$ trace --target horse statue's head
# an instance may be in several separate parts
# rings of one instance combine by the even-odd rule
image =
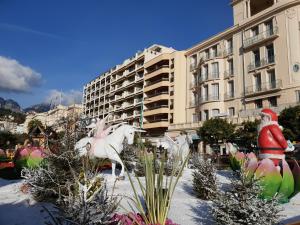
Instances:
[[[133,144],[134,140],[134,136],[135,132],[145,132],[145,131],[136,127],[129,125],[126,124],[119,127],[123,129],[123,133],[126,138],[129,145]]]

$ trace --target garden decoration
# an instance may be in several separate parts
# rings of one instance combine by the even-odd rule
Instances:
[[[123,150],[123,142],[125,138],[126,138],[129,145],[133,144],[134,140],[134,132],[145,132],[128,124],[122,123],[105,128],[106,126],[106,122],[107,116],[102,120],[97,120],[96,124],[93,128],[93,133],[94,133],[92,137],[85,137],[78,141],[75,146],[75,150],[78,151],[80,156],[86,155],[92,158],[107,158],[111,160],[112,164],[112,176],[114,180],[116,176],[115,171],[116,163],[120,163],[122,167],[120,175],[120,179],[124,177],[124,166],[121,159],[120,159],[119,155]],[[91,135],[91,133],[88,134]]]
[[[297,161],[293,160],[289,165],[285,159],[285,152],[291,151],[295,150],[290,141],[286,141],[282,133],[282,128],[279,126],[277,114],[270,109],[263,109],[261,112],[261,122],[259,126],[258,145],[259,155],[257,160],[256,156],[252,153],[247,155],[239,152],[233,153],[235,160],[245,167],[243,168],[248,178],[254,177],[255,179],[259,179],[259,181],[262,186],[262,197],[268,199],[273,198],[276,194],[281,202],[288,202],[289,197],[300,191],[300,168]]]
[[[43,149],[39,147],[32,147],[31,145],[27,145],[27,147],[21,148],[17,150],[15,156],[14,155],[14,160],[16,168],[21,169],[25,167],[26,168],[35,168],[39,166],[45,157],[45,154]]]
[[[164,138],[163,138],[157,143],[157,147],[161,147],[160,146],[167,150],[168,154],[168,158],[173,158],[180,157],[181,164],[182,163],[183,163],[188,155],[189,154],[190,146],[193,142],[191,135],[180,135],[176,137],[175,136],[175,141],[170,137],[166,134],[165,134]]]

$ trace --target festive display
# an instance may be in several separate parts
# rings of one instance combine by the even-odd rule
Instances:
[[[43,149],[38,147],[31,147],[29,144],[27,147],[18,149],[15,155],[14,160],[16,168],[21,169],[25,167],[28,168],[35,168],[39,166],[45,157],[45,154]]]
[[[250,180],[254,175],[255,179],[259,179],[262,189],[261,197],[271,200],[276,194],[281,202],[287,202],[292,195],[300,191],[300,168],[296,160],[292,160],[287,162],[285,158],[285,152],[292,151],[294,150],[293,145],[285,139],[282,133],[282,128],[279,126],[277,114],[270,109],[263,109],[261,113],[261,122],[259,126],[258,145],[259,155],[257,159],[254,153],[246,154],[239,152],[232,152],[232,160],[231,160],[233,168],[236,169],[240,166],[244,166],[245,172]]]

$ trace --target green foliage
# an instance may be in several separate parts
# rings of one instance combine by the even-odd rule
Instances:
[[[242,123],[240,128],[237,129],[234,135],[234,139],[233,141],[240,147],[246,148],[249,152],[255,152],[256,150],[258,133],[257,128],[260,122],[259,120],[254,120],[256,121],[246,121]]]
[[[150,154],[144,153],[143,160],[145,164],[145,184],[142,184],[142,182],[137,176],[136,178],[138,182],[138,189],[140,189],[142,196],[138,196],[137,186],[136,188],[134,184],[131,175],[128,173],[129,180],[134,193],[133,201],[135,206],[139,213],[142,217],[146,224],[165,224],[166,222],[171,203],[171,200],[176,186],[186,164],[188,160],[188,156],[184,163],[180,165],[178,160],[175,164],[174,168],[170,177],[168,178],[164,176],[165,165],[165,161],[161,160],[159,169],[158,174],[156,173],[155,162],[155,158],[152,153]],[[177,170],[179,168],[179,173],[177,177],[174,176]],[[145,204],[141,203],[145,201]]]
[[[4,131],[6,132],[0,132],[0,148],[7,149],[14,149],[16,144],[23,144],[26,139],[28,139],[28,135],[26,134],[14,134]]]
[[[41,121],[37,119],[35,119],[31,120],[28,124],[28,133],[30,133],[34,128],[39,127],[43,129],[44,129],[44,127]]]
[[[279,116],[279,124],[284,127],[283,133],[286,139],[288,139],[292,141],[299,141],[300,139],[300,106],[298,105],[299,106],[291,107],[287,108],[282,111]]]
[[[26,116],[24,113],[14,112],[8,109],[6,109],[0,108],[0,120],[5,120],[10,119],[10,117],[12,118],[11,121],[17,123],[17,124],[21,124],[25,122]]]
[[[220,141],[224,143],[224,142],[229,141],[233,138],[234,130],[235,132],[235,127],[232,123],[228,123],[225,119],[217,118],[213,118],[204,122],[202,127],[198,129],[198,133],[202,140],[203,141],[211,146],[219,143]]]

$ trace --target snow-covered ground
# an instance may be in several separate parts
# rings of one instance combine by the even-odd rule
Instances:
[[[32,199],[30,195],[25,194],[20,191],[20,187],[23,181],[21,180],[7,181],[9,180],[0,179],[0,225],[43,225],[48,214],[44,212],[42,206],[51,207],[50,204],[42,203],[37,203]],[[209,203],[200,200],[194,197],[192,187],[192,170],[186,169],[179,182],[173,197],[169,217],[175,222],[182,225],[214,224],[209,211]],[[300,219],[300,193],[287,204],[283,205],[284,210],[281,214],[286,215],[285,223],[289,223]],[[114,194],[131,197],[133,195],[128,178],[123,181],[117,181],[115,188]],[[224,188],[228,187],[229,181],[228,179],[229,173],[228,171],[219,171],[217,176],[219,184]],[[126,207],[129,198],[123,197],[121,204]],[[110,191],[114,183],[108,179],[107,184]],[[105,177],[109,177],[107,174]]]

